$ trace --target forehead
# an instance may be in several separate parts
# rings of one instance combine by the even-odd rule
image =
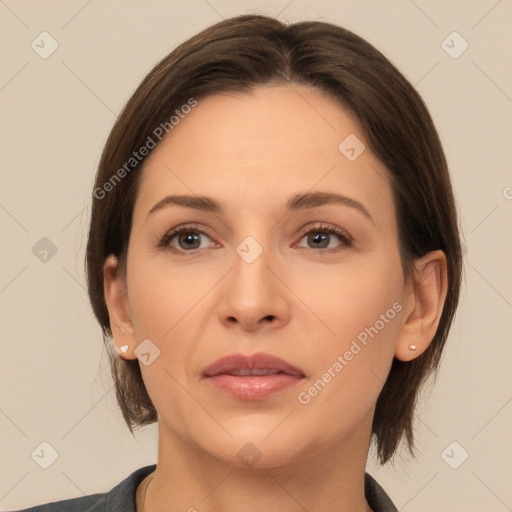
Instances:
[[[147,158],[144,167],[136,207],[147,210],[167,193],[194,194],[212,196],[234,211],[247,207],[250,200],[253,208],[280,202],[284,203],[290,195],[314,189],[335,191],[362,201],[372,202],[376,208],[386,208],[392,196],[385,169],[365,144],[365,138],[354,116],[333,100],[314,88],[294,84],[274,86],[259,86],[249,93],[223,93],[199,99],[196,107],[184,115]]]

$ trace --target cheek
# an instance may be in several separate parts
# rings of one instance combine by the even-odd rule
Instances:
[[[356,257],[344,264],[312,269],[310,275],[314,277],[295,283],[296,288],[313,313],[326,325],[325,338],[333,348],[341,348],[346,341],[355,338],[360,333],[376,324],[379,332],[393,338],[396,333],[396,318],[401,308],[403,289],[402,268],[398,252],[391,251],[384,255],[375,253],[364,257]]]
[[[187,392],[188,387],[186,371],[192,367],[196,337],[201,328],[201,317],[203,305],[199,300],[215,283],[215,276],[199,276],[193,272],[185,273],[162,263],[158,258],[148,258],[142,261],[134,250],[132,266],[128,268],[128,279],[131,311],[137,345],[144,339],[149,339],[156,345],[158,355],[150,365],[140,365],[143,380],[151,399],[161,418],[184,418],[191,414],[201,416],[201,408],[195,409],[195,403]],[[181,429],[183,433],[187,430],[179,421],[175,422],[174,429]]]
[[[190,403],[190,397],[184,395],[179,383],[185,383],[185,372],[192,367],[191,362],[194,356],[195,338],[201,329],[200,313],[202,304],[197,302],[213,284],[212,275],[198,279],[195,273],[179,272],[167,264],[164,268],[158,258],[148,258],[144,260],[134,251],[132,261],[128,268],[128,281],[130,305],[136,345],[147,339],[153,343],[148,345],[150,350],[156,355],[149,365],[140,364],[142,376],[149,394],[159,413],[166,412],[174,416],[185,405]],[[174,400],[168,400],[171,395]]]
[[[184,323],[188,321],[188,316],[201,297],[215,283],[215,277],[210,273],[204,275],[192,269],[184,269],[184,264],[172,266],[161,257],[145,257],[135,251],[130,265],[129,261],[128,275],[130,306],[134,326],[138,339],[149,337],[161,340],[172,338],[173,333]]]
[[[308,296],[308,305],[318,316],[326,328],[315,330],[324,334],[316,342],[305,349],[304,360],[311,361],[312,373],[305,386],[300,391],[305,392],[299,402],[315,410],[321,415],[321,411],[333,407],[333,413],[343,416],[345,421],[362,417],[374,404],[386,379],[394,356],[395,345],[401,326],[403,282],[401,261],[398,254],[390,252],[388,257],[370,258],[357,264],[342,266],[336,271],[331,268],[325,276],[317,274],[314,283],[308,282],[309,292],[303,291],[303,295]],[[347,410],[351,411],[350,418],[346,417]]]
[[[207,329],[207,324],[213,313],[209,291],[214,289],[223,273],[207,267],[190,264],[190,268],[185,269],[185,264],[176,265],[169,262],[164,255],[147,256],[144,247],[138,250],[133,249],[132,260],[128,262],[128,283],[130,307],[136,342],[138,345],[142,340],[149,339],[158,347],[159,357],[149,366],[140,366],[144,378],[152,397],[158,400],[158,395],[166,394],[168,390],[180,393],[180,388],[171,376],[183,382],[191,368],[195,367],[199,344]]]

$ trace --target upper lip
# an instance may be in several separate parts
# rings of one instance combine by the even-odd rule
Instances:
[[[205,367],[202,372],[204,376],[209,377],[221,374],[225,374],[239,370],[262,370],[267,369],[276,372],[280,372],[300,377],[305,377],[304,373],[299,369],[282,359],[265,353],[258,353],[250,355],[238,354],[229,355],[220,359]]]

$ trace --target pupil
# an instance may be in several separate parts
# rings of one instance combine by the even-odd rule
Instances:
[[[181,237],[180,243],[182,242],[190,248],[192,246],[188,243],[190,242],[194,242],[194,238],[196,243],[194,246],[193,248],[197,248],[195,246],[197,243],[199,238],[198,234],[187,233],[183,233]]]
[[[311,237],[314,242],[314,244],[318,247],[324,248],[328,246],[328,243],[329,234],[327,233],[322,233],[320,234],[316,234]],[[327,242],[327,243],[324,243],[322,246],[322,242],[326,242]],[[315,242],[320,242],[320,244],[319,244]]]

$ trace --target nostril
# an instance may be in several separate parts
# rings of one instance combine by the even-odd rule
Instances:
[[[264,321],[273,321],[276,319],[275,315],[267,315],[261,319]],[[237,317],[231,316],[226,319],[230,322],[237,323],[240,321],[236,318]]]

